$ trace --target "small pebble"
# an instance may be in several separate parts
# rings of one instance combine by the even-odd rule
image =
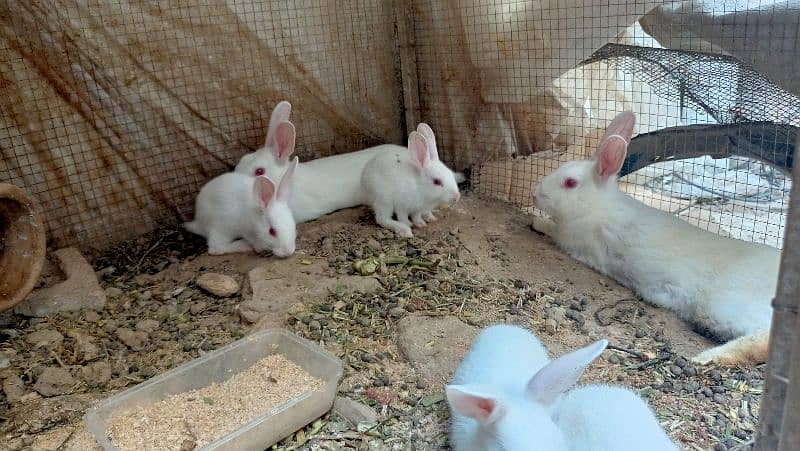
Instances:
[[[717,382],[721,381],[722,377],[720,372],[717,370],[713,370],[709,372],[709,376],[713,381]]]
[[[636,329],[635,334],[635,338],[642,338],[647,336],[647,332],[642,329]]]
[[[683,374],[683,370],[677,365],[673,365],[670,367],[670,371],[676,376],[679,376]]]
[[[97,312],[93,311],[88,311],[84,313],[84,320],[89,323],[94,323],[98,322],[101,318],[101,317]]]
[[[619,364],[621,362],[619,357],[617,355],[613,354],[611,355],[610,355],[608,359],[609,363],[615,364]]]
[[[363,353],[361,356],[361,360],[366,363],[372,363],[376,362],[376,358],[370,354],[368,353]]]
[[[712,386],[711,389],[714,393],[721,394],[725,392],[725,391],[724,387],[720,386]]]
[[[719,393],[717,393],[713,395],[713,400],[718,403],[723,404],[725,403],[726,399],[724,395]]]
[[[121,297],[123,293],[121,289],[112,286],[105,289],[105,293],[107,297],[112,298],[116,298]]]
[[[713,392],[710,388],[706,387],[701,390],[701,392],[702,394],[707,397],[713,397]]]
[[[688,362],[683,357],[679,357],[675,359],[675,365],[676,365],[682,369],[686,368]]]
[[[684,368],[684,373],[689,376],[695,376],[697,375],[697,371],[695,367],[691,366],[688,366]]]
[[[550,334],[554,334],[556,332],[557,328],[557,322],[552,318],[548,318],[545,322],[545,328],[546,332]]]
[[[700,384],[696,381],[691,381],[684,384],[684,389],[688,392],[693,392],[699,389]]]
[[[390,308],[389,315],[394,318],[399,318],[403,316],[406,312],[405,309],[399,307],[395,307],[391,309]]]
[[[10,367],[11,365],[10,359],[4,354],[0,352],[0,369],[5,369]]]
[[[315,320],[312,320],[309,324],[309,328],[312,330],[319,330],[321,329],[321,325],[319,321]]]

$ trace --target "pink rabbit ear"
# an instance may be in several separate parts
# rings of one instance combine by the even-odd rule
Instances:
[[[618,114],[608,126],[601,140],[601,143],[611,136],[613,135],[617,135],[623,138],[626,142],[630,142],[634,130],[635,122],[635,115],[631,112],[627,111]]]
[[[291,104],[287,101],[280,101],[275,107],[272,112],[267,132],[265,145],[274,149],[275,141],[275,133],[278,126],[281,122],[288,121],[291,113]]]
[[[595,154],[595,164],[597,173],[602,179],[606,179],[617,174],[621,169],[625,159],[627,151],[627,147],[632,137],[635,124],[635,115],[631,112],[622,112],[616,116],[608,126]]]
[[[428,145],[429,156],[432,161],[439,161],[438,150],[437,145],[434,133],[430,126],[425,123],[420,123],[418,126],[417,131],[424,136]]]
[[[291,122],[285,121],[278,124],[275,133],[275,143],[273,150],[277,158],[282,161],[286,161],[294,150],[296,137],[295,128]]]
[[[602,179],[606,179],[617,174],[620,171],[625,160],[628,142],[621,135],[609,135],[600,145],[595,155],[595,165],[596,171]]]
[[[428,164],[430,157],[427,142],[423,135],[415,131],[410,134],[409,141],[409,150],[411,154],[411,160],[417,168],[421,170]]]
[[[253,193],[260,208],[264,209],[268,208],[274,197],[276,189],[274,182],[265,176],[254,177]]]
[[[446,396],[449,404],[454,411],[462,415],[476,420],[483,425],[489,425],[495,422],[505,414],[505,409],[502,404],[493,396],[482,391],[480,387],[475,387],[464,385],[450,385],[446,387]]]

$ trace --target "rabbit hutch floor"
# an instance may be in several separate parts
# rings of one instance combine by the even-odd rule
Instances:
[[[360,424],[351,424],[337,413],[330,413],[278,444],[274,449],[412,449],[439,449],[446,446],[448,411],[441,390],[479,327],[498,322],[520,323],[534,330],[556,355],[605,336],[613,346],[591,367],[582,381],[617,383],[635,388],[648,399],[667,431],[685,449],[747,449],[754,432],[763,383],[763,368],[697,368],[686,359],[710,343],[670,313],[647,306],[626,289],[565,256],[549,240],[529,229],[530,217],[498,201],[467,195],[457,206],[439,213],[440,220],[417,232],[412,240],[399,239],[376,226],[366,209],[349,209],[299,227],[298,252],[286,261],[258,255],[208,256],[200,239],[180,230],[163,229],[123,244],[93,260],[109,299],[102,312],[65,313],[42,319],[28,319],[8,313],[0,314],[0,357],[9,359],[0,371],[4,391],[0,395],[1,449],[90,449],[91,439],[80,421],[84,411],[96,401],[228,343],[252,331],[270,327],[285,327],[319,343],[346,362],[339,395],[367,405]],[[230,276],[242,287],[235,295],[220,298],[201,288],[198,277],[208,272]]]

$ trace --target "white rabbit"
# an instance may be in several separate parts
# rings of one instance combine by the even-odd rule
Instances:
[[[367,162],[378,154],[396,152],[406,148],[393,144],[384,144],[353,152],[317,159],[299,164],[294,177],[290,206],[297,223],[309,221],[340,209],[353,207],[365,204],[367,200],[361,185],[361,175]],[[277,181],[288,166],[292,149],[283,152],[275,146],[274,138],[275,128],[280,121],[288,121],[291,111],[290,102],[282,101],[275,108],[272,113],[265,143],[261,149],[243,156],[235,168],[235,172],[256,176],[265,175]],[[457,173],[456,178],[459,183],[465,180],[464,174]]]
[[[781,251],[771,247],[724,237],[695,227],[671,214],[648,206],[618,190],[617,175],[624,161],[635,123],[634,113],[626,112],[618,115],[608,127],[593,160],[568,162],[542,180],[533,190],[534,203],[551,218],[534,218],[533,228],[550,236],[573,257],[639,293],[645,301],[673,310],[685,319],[728,342],[700,353],[692,360],[703,365],[712,362],[723,364],[758,363],[766,360],[772,311],[770,304],[776,288]]]
[[[568,438],[569,448],[576,451],[637,451],[641,450],[656,451],[678,451],[679,449],[662,428],[649,405],[635,393],[626,388],[599,384],[592,384],[572,389],[564,394],[555,404],[552,413],[553,420]]]
[[[209,181],[201,190],[196,199],[195,220],[184,224],[184,228],[193,233],[204,236],[207,240],[209,254],[217,255],[226,253],[271,250],[277,257],[287,257],[295,252],[296,226],[289,206],[290,194],[290,185],[299,160],[295,158],[293,162],[289,165],[278,186],[269,178],[264,176],[255,177],[238,173],[225,173]],[[276,132],[279,147],[294,147],[294,128],[290,122],[284,122],[278,125]]]
[[[606,347],[608,341],[602,340],[550,361],[546,349],[532,333],[519,327],[507,325],[496,325],[483,330],[473,343],[468,353],[456,371],[452,383],[445,389],[452,416],[451,445],[455,451],[529,451],[535,449],[553,451],[569,450],[569,439],[551,418],[552,410],[559,396],[576,382],[584,370]]]
[[[655,451],[675,451],[679,450],[663,430],[647,404],[632,392],[626,389],[601,385],[589,385],[568,391],[578,380],[587,366],[601,354],[608,344],[607,340],[601,340],[552,360],[548,358],[546,349],[531,332],[516,326],[498,325],[487,328],[476,338],[446,391],[452,415],[451,445],[455,451],[521,451],[536,450],[559,451],[636,451],[644,449]]]
[[[366,194],[368,204],[373,208],[377,224],[396,232],[399,236],[412,237],[411,224],[420,227],[426,226],[426,221],[437,220],[431,211],[442,204],[451,204],[459,200],[460,194],[454,173],[439,160],[433,132],[427,124],[421,123],[418,127],[418,131],[410,133],[408,149],[400,147],[392,152],[382,153],[372,158],[364,168],[361,181]],[[392,219],[392,213],[396,214],[397,220]]]
[[[361,184],[361,175],[364,167],[371,158],[378,154],[404,148],[396,145],[385,144],[354,152],[317,159],[299,164],[294,177],[290,207],[297,223],[309,221],[340,209],[358,206],[367,203]],[[273,111],[264,147],[252,153],[243,156],[235,168],[235,172],[251,175],[267,175],[276,181],[286,169],[293,149],[282,150],[275,146],[274,137],[274,128],[279,122],[288,120],[291,110],[289,102],[281,101]]]

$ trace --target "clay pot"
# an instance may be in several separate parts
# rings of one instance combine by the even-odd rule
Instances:
[[[0,183],[0,311],[9,309],[19,303],[31,292],[39,277],[43,267],[46,251],[45,230],[38,213],[38,206],[24,191],[13,185]]]

